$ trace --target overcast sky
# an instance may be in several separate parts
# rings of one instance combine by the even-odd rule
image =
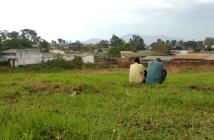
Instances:
[[[136,33],[146,35],[164,35],[188,39],[202,39],[207,36],[214,36],[214,0],[0,0],[1,7],[0,8],[0,31],[5,29],[10,31],[28,28],[36,30],[38,34],[49,41],[53,39],[61,38],[74,41],[79,40],[83,41],[92,38],[109,39],[113,33],[119,36],[131,33]]]

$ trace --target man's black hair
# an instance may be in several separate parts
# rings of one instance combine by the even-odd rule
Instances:
[[[141,58],[137,57],[134,59],[134,63],[135,61],[136,63],[140,64],[140,59]]]
[[[160,62],[163,61],[159,58],[155,59]]]

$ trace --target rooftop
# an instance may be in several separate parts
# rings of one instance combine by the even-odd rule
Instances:
[[[16,53],[22,51],[37,51],[38,52],[39,51],[40,53],[40,49],[38,48],[27,48],[25,49],[14,49],[4,50],[0,52],[1,53]]]
[[[143,57],[148,56],[153,54],[153,51],[142,51],[134,52],[126,51],[122,51],[121,54],[122,55],[125,57],[131,58],[136,57]]]
[[[176,55],[174,59],[177,60],[214,60],[214,54],[202,53],[190,53],[186,54],[182,54]]]
[[[146,61],[157,60],[155,59],[159,58],[163,61],[170,61],[175,57],[169,56],[147,56],[143,58],[142,61]]]

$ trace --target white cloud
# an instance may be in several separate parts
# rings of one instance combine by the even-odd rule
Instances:
[[[214,3],[214,0],[194,0],[198,3]]]
[[[78,39],[84,40],[92,37],[103,38],[110,37],[110,35],[114,33],[119,34],[137,31],[153,35],[154,27],[157,34],[160,33],[167,33],[162,30],[170,31],[169,26],[179,26],[174,24],[176,17],[179,21],[180,17],[186,9],[190,9],[195,4],[212,4],[214,0],[0,0],[1,5],[0,12],[1,21],[0,24],[0,30],[6,29],[9,30],[17,30],[25,28],[31,28],[36,30],[40,35],[49,40],[60,37],[73,40]],[[177,16],[172,20],[170,17]]]

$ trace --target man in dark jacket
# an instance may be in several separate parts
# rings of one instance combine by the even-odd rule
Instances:
[[[165,81],[167,74],[166,68],[165,70],[163,63],[162,65],[161,60],[162,59],[158,58],[156,60],[149,62],[148,67],[146,81],[147,84],[152,84],[157,83],[161,84]]]

